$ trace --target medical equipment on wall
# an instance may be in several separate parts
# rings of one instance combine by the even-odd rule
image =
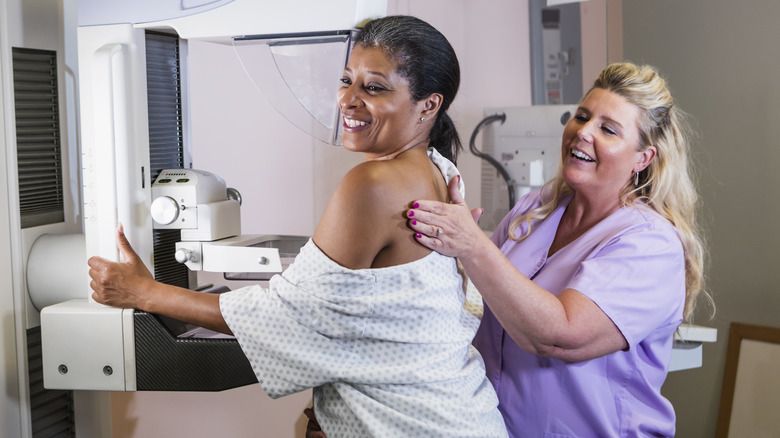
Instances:
[[[573,104],[581,98],[583,79],[583,58],[587,57],[583,50],[582,32],[583,20],[580,3],[567,1],[528,0],[528,10],[530,41],[530,59],[532,102],[537,105],[550,105]]]
[[[28,259],[30,265],[44,264],[56,257],[83,275],[67,284],[30,286],[30,297],[42,295],[41,324],[45,388],[53,389],[130,391],[141,390],[223,390],[256,382],[256,378],[235,339],[185,339],[178,337],[187,327],[163,324],[158,316],[129,309],[108,308],[92,301],[84,257],[95,256],[118,261],[115,239],[117,222],[123,224],[125,233],[144,264],[154,266],[153,229],[181,229],[181,240],[176,243],[176,259],[190,269],[224,272],[227,278],[265,280],[284,269],[308,238],[304,236],[246,235],[240,234],[240,195],[210,172],[190,169],[164,169],[152,183],[149,153],[149,123],[146,97],[145,32],[150,29],[176,34],[181,40],[200,40],[231,46],[251,80],[289,121],[325,143],[338,143],[338,114],[333,99],[317,91],[327,87],[317,86],[320,70],[295,68],[288,55],[303,52],[336,69],[334,77],[342,72],[354,27],[367,19],[385,15],[387,0],[361,0],[262,2],[252,0],[178,1],[145,0],[141,3],[100,0],[80,0],[78,38],[84,236],[67,239],[39,239],[44,261]],[[331,85],[335,78],[321,79]],[[184,113],[185,132],[188,113]]]
[[[536,106],[496,108],[488,108],[484,110],[485,117],[476,127],[471,137],[470,146],[471,152],[483,159],[481,171],[482,188],[481,193],[482,207],[485,211],[480,219],[480,225],[483,229],[492,231],[509,211],[517,199],[534,189],[539,188],[556,174],[560,159],[561,139],[564,125],[573,115],[576,109],[575,105],[540,105]],[[475,146],[476,136],[482,132],[482,145],[480,150]]]
[[[481,178],[482,184],[481,199],[484,212],[479,221],[480,227],[487,232],[492,232],[511,209],[519,198],[533,190],[538,189],[555,176],[560,166],[562,146],[562,137],[564,126],[576,113],[576,105],[537,105],[521,107],[487,108],[484,112],[485,118],[479,122],[472,134],[470,142],[470,152],[483,159]],[[682,324],[676,333],[669,371],[677,371],[702,366],[703,343],[717,342],[717,329],[687,324]],[[482,132],[482,145],[481,150],[476,147],[476,137]]]

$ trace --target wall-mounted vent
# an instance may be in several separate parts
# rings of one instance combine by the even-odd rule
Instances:
[[[30,227],[60,222],[64,221],[63,186],[58,94],[56,52],[21,48],[12,48],[13,64],[19,194],[22,229]]]
[[[75,421],[73,395],[72,391],[58,390],[46,390],[43,385],[43,370],[40,327],[36,327],[27,330],[27,340],[29,383],[31,414],[32,438],[72,438],[76,436],[75,429]]]

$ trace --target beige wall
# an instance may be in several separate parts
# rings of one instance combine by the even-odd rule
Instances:
[[[580,3],[581,29],[583,91],[590,89],[594,80],[608,63],[622,60],[622,0],[589,0]]]
[[[745,2],[698,0],[624,1],[624,53],[630,60],[656,65],[668,79],[680,106],[692,115],[701,136],[694,142],[695,163],[699,168],[699,184],[702,203],[701,214],[710,242],[709,287],[717,301],[718,313],[714,321],[707,321],[701,313],[699,322],[718,328],[719,342],[704,345],[704,364],[702,368],[670,374],[663,391],[674,405],[678,414],[678,436],[688,438],[714,436],[723,373],[729,324],[734,321],[780,328],[780,294],[777,290],[780,279],[778,264],[780,260],[780,205],[777,189],[780,179],[780,126],[777,115],[780,102],[780,57],[777,44],[780,39],[780,2],[769,0]]]

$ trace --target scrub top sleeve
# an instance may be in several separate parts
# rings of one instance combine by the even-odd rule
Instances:
[[[611,319],[622,333],[631,348],[637,344],[656,328],[681,322],[685,298],[685,263],[682,245],[675,231],[670,225],[651,222],[632,228],[609,240],[584,261],[568,287],[584,294],[594,301]]]

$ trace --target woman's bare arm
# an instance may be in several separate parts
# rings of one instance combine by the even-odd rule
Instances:
[[[94,300],[100,303],[121,308],[133,308],[167,316],[223,333],[231,333],[220,311],[218,295],[197,292],[156,281],[130,245],[120,226],[116,234],[117,245],[124,262],[111,262],[99,257],[91,257],[88,262]],[[387,243],[387,225],[381,218],[389,216],[384,207],[386,203],[386,178],[373,166],[359,166],[345,177],[333,196],[315,233],[315,242],[331,258],[344,266],[355,269],[370,267],[375,256]]]
[[[408,239],[408,233],[395,229],[403,227],[403,211],[409,203],[407,190],[399,190],[399,173],[393,164],[367,162],[357,166],[344,177],[330,201],[314,235],[314,241],[323,252],[336,262],[351,269],[370,268],[379,253],[401,235],[421,251],[429,251]],[[157,282],[134,251],[120,228],[117,232],[117,244],[124,262],[111,262],[94,256],[88,262],[92,279],[93,297],[97,302],[117,307],[132,308],[165,315],[223,333],[231,333],[219,309],[219,296],[197,292]]]
[[[132,308],[165,315],[223,333],[231,333],[220,312],[218,295],[197,292],[157,282],[130,245],[121,226],[117,230],[117,246],[124,261],[120,262],[111,262],[99,257],[91,257],[88,262],[93,292],[92,297],[99,303],[122,308]]]

